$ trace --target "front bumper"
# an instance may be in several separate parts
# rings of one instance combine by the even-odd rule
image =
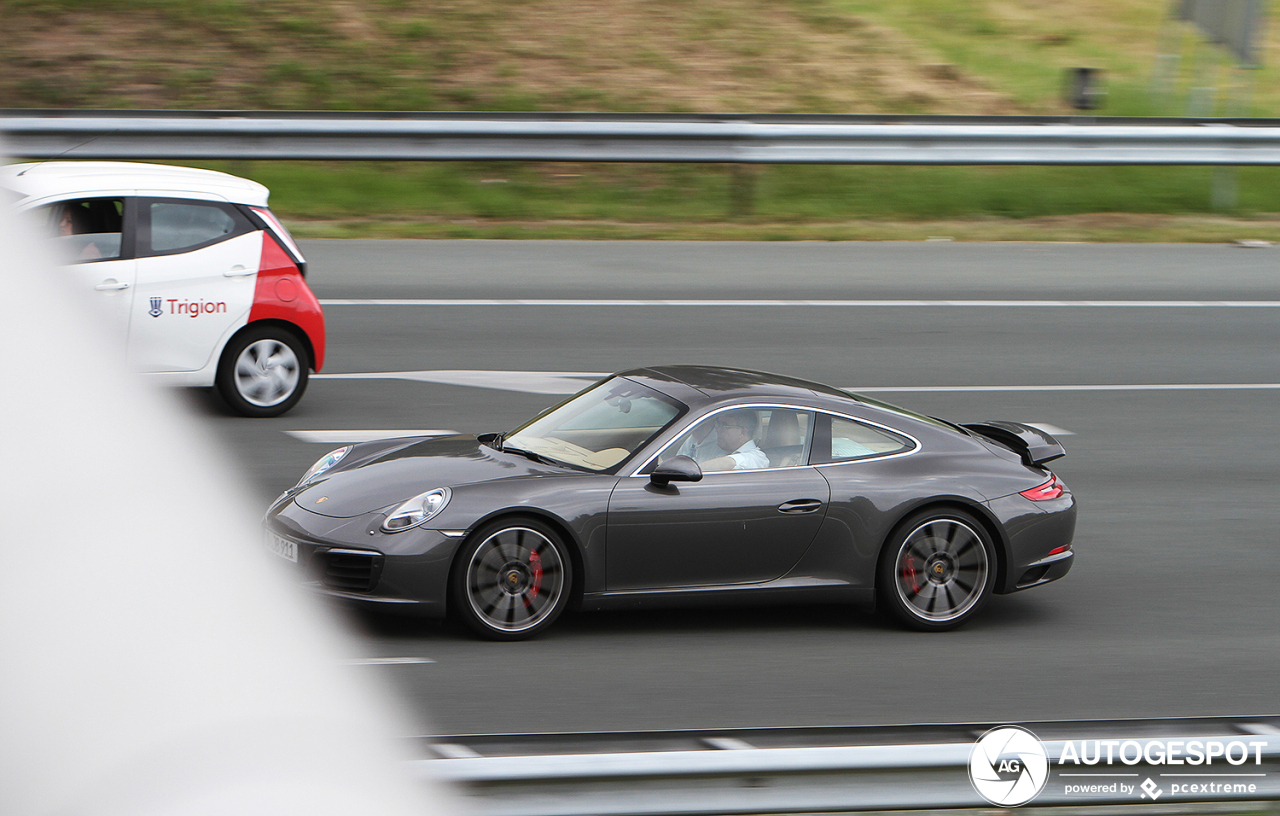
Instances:
[[[373,513],[346,519],[327,517],[305,510],[290,500],[272,508],[263,521],[267,533],[295,543],[299,576],[308,589],[347,602],[387,612],[428,617],[444,617],[446,606],[449,574],[453,557],[462,537],[440,531],[420,528],[385,535],[379,527],[385,514]]]

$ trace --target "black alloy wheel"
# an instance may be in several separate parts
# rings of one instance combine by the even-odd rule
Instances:
[[[450,610],[477,635],[494,640],[518,640],[530,637],[550,626],[567,605],[572,579],[572,566],[566,547],[557,533],[544,523],[533,519],[521,518],[494,521],[469,536],[456,557],[450,583]]]
[[[979,521],[963,511],[948,508],[920,512],[906,519],[890,538],[882,552],[877,578],[877,592],[881,607],[906,626],[923,631],[946,631],[960,626],[981,608],[992,592],[996,574],[996,554],[989,535]]]

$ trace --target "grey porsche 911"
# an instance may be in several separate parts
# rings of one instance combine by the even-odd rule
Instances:
[[[510,640],[528,637],[549,627],[565,609],[626,608],[657,603],[827,601],[877,607],[911,629],[949,630],[969,620],[992,594],[1005,594],[1055,581],[1071,569],[1076,511],[1073,495],[1045,464],[1064,455],[1063,447],[1045,431],[1013,421],[955,425],[817,383],[751,371],[695,366],[665,366],[631,370],[606,378],[507,433],[388,439],[342,447],[328,454],[273,503],[266,516],[267,546],[296,564],[316,590],[385,611],[458,618],[483,638]]]

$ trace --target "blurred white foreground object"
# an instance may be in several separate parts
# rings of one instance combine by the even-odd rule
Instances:
[[[167,395],[143,391],[93,332],[96,325],[50,278],[7,211],[0,207],[0,238],[6,294],[0,301],[0,419],[5,430],[5,473],[0,503],[0,814],[203,815],[433,814],[456,810],[449,796],[408,777],[390,738],[397,714],[367,669],[342,665],[356,650],[324,612],[290,583],[260,544],[259,513],[234,486],[241,482],[189,420],[170,409]]]

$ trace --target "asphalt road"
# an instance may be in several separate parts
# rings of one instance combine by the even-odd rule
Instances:
[[[958,421],[999,418],[1048,423],[1065,430],[1068,455],[1056,468],[1080,500],[1076,567],[1058,584],[994,600],[968,627],[942,635],[906,633],[871,615],[824,606],[567,615],[546,636],[520,644],[482,644],[439,624],[357,618],[368,656],[425,658],[435,662],[369,666],[402,692],[419,716],[404,732],[468,733],[1274,714],[1280,697],[1280,532],[1280,389],[1257,387],[1280,383],[1280,309],[1206,305],[1208,301],[1280,301],[1280,250],[1203,246],[711,243],[304,241],[312,286],[322,299],[645,299],[1181,301],[1200,305],[1054,306],[329,305],[329,374],[422,371],[604,372],[653,363],[695,362],[759,368],[865,389],[893,389],[875,396]],[[287,432],[404,429],[502,430],[560,398],[555,395],[411,379],[320,379],[293,413],[274,420],[238,420],[194,394],[186,402],[219,436],[263,505],[334,444],[305,442]],[[1149,390],[1149,385],[1250,386]],[[471,373],[472,380],[492,384],[501,378]],[[947,390],[975,385],[1016,390]]]

